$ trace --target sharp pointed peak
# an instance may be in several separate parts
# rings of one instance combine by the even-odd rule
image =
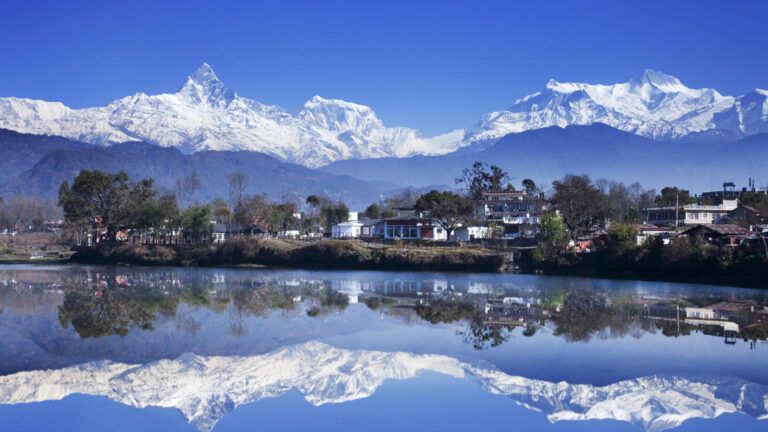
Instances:
[[[204,83],[214,81],[219,81],[219,80],[212,68],[207,62],[203,62],[203,64],[196,69],[188,78],[196,82],[200,83]]]
[[[182,95],[190,101],[197,103],[205,101],[213,105],[225,105],[235,98],[236,94],[219,80],[212,68],[208,63],[204,62],[201,66],[196,69],[192,74],[188,76],[185,82],[177,93]]]

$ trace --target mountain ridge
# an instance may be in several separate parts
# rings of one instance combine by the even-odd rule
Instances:
[[[152,177],[158,187],[173,191],[177,180],[196,172],[201,180],[201,187],[195,197],[197,201],[205,202],[214,198],[227,196],[227,174],[239,170],[247,175],[246,193],[253,194],[267,193],[274,199],[280,199],[284,193],[292,193],[300,199],[312,194],[324,195],[334,199],[344,199],[348,205],[362,208],[399,188],[397,185],[385,182],[368,183],[355,178],[316,171],[303,166],[282,162],[266,154],[248,151],[203,151],[187,155],[172,147],[163,147],[136,141],[104,147],[91,145],[62,138],[17,133],[0,129],[0,156],[8,155],[0,160],[0,195],[7,199],[16,196],[32,196],[55,198],[62,181],[72,181],[82,169],[116,172],[124,171],[134,180]]]
[[[268,397],[277,397],[292,389],[297,390],[309,403],[318,406],[328,403],[338,403],[369,397],[388,379],[412,379],[427,370],[475,382],[488,392],[507,396],[520,405],[544,413],[550,421],[606,419],[625,421],[649,432],[656,432],[675,427],[692,418],[714,418],[725,413],[743,413],[764,421],[768,416],[768,386],[733,378],[664,376],[658,375],[623,381],[600,387],[584,384],[553,383],[509,375],[495,369],[472,365],[444,355],[338,349],[320,342],[308,342],[261,355],[246,357],[212,357],[184,354],[174,360],[162,360],[141,365],[119,363],[105,360],[54,370],[21,372],[0,377],[0,404],[15,404],[59,399],[74,393],[105,396],[117,402],[136,407],[156,406],[177,408],[187,420],[202,432],[209,432],[221,418],[239,406]]]
[[[221,82],[208,63],[204,64],[188,76],[177,92],[154,95],[138,93],[118,99],[102,107],[72,109],[61,103],[9,97],[0,99],[0,127],[26,133],[60,136],[97,145],[111,145],[128,141],[141,141],[165,147],[175,147],[186,153],[208,150],[247,150],[265,153],[282,160],[315,168],[341,160],[447,154],[465,148],[482,150],[508,134],[549,127],[603,123],[618,129],[653,139],[672,140],[721,132],[736,138],[768,131],[768,91],[757,89],[737,97],[722,95],[712,88],[690,89],[675,77],[648,69],[623,83],[608,85],[549,81],[542,91],[521,98],[508,108],[486,114],[474,127],[427,138],[411,127],[386,127],[370,107],[341,100],[315,96],[307,101],[298,112],[291,114],[282,108],[242,97]]]

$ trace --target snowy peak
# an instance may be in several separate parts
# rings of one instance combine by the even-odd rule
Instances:
[[[649,86],[655,87],[664,92],[676,92],[688,90],[688,88],[683,85],[678,78],[650,69],[646,69],[641,73],[632,78],[629,82],[630,86],[634,88]]]
[[[578,83],[562,83],[552,79],[547,83],[543,92],[533,94],[517,100],[509,109],[488,114],[466,136],[470,144],[493,142],[506,134],[553,126],[584,125],[603,123],[618,129],[654,139],[676,139],[692,133],[706,131],[719,128],[714,116],[734,106],[735,98],[722,95],[712,88],[694,89],[687,87],[676,77],[651,69],[647,69],[626,82],[609,85]],[[737,126],[728,126],[732,130],[740,130]]]
[[[298,114],[297,117],[311,125],[331,131],[341,132],[348,131],[358,131],[365,135],[376,129],[384,128],[383,123],[376,116],[372,109],[366,106],[335,99],[325,99],[319,96],[315,96],[306,102]]]
[[[724,413],[743,413],[762,420],[768,418],[768,387],[734,378],[688,378],[677,376],[652,376],[623,381],[601,387],[584,384],[555,383],[509,375],[493,368],[478,367],[443,355],[418,355],[402,352],[359,351],[340,349],[316,342],[309,342],[262,355],[246,357],[210,357],[185,354],[174,360],[162,360],[142,365],[134,365],[105,361],[89,363],[57,370],[29,371],[0,377],[0,404],[16,404],[60,399],[74,393],[105,396],[120,403],[141,408],[149,406],[171,407],[179,410],[189,422],[203,432],[209,432],[221,418],[241,405],[280,395],[295,388],[312,405],[343,402],[369,397],[388,379],[406,380],[416,377],[427,370],[474,382],[488,392],[507,396],[520,405],[544,413],[551,422],[608,419],[628,422],[649,432],[654,432],[676,427],[691,418],[712,419]]]
[[[188,77],[190,79],[198,83],[202,84],[211,83],[215,83],[220,82],[218,78],[211,67],[208,63],[204,62],[195,72]]]
[[[206,63],[204,63],[190,75],[177,93],[180,97],[185,99],[189,103],[194,105],[203,104],[221,108],[226,107],[236,96],[235,92],[223,84],[218,78],[211,67]]]
[[[142,141],[166,147],[175,147],[188,153],[204,150],[245,150],[265,153],[286,161],[315,168],[338,160],[356,158],[400,157],[418,154],[444,154],[458,149],[463,135],[452,133],[430,139],[422,137],[416,130],[402,127],[386,127],[369,107],[339,100],[314,97],[294,116],[277,106],[271,106],[239,96],[219,79],[209,64],[204,63],[188,77],[176,93],[155,95],[139,93],[112,102],[105,107],[72,110],[61,104],[0,97],[0,127],[24,133],[56,135],[100,145],[108,145],[128,141]]]

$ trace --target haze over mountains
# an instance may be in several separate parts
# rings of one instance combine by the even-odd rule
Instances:
[[[768,180],[759,178],[768,155],[768,91],[757,89],[738,97],[722,95],[713,89],[689,89],[676,78],[648,69],[626,82],[612,85],[548,82],[543,91],[521,98],[507,109],[487,114],[474,127],[428,138],[411,128],[385,126],[371,108],[345,101],[312,97],[296,114],[240,96],[220,81],[209,65],[204,64],[189,76],[176,93],[153,95],[139,93],[111,102],[108,106],[73,110],[59,102],[0,97],[0,127],[29,135],[0,134],[0,151],[6,158],[0,162],[0,195],[54,195],[60,181],[72,179],[79,169],[127,170],[132,177],[155,176],[160,185],[169,186],[193,169],[205,176],[202,199],[224,194],[226,173],[239,169],[249,174],[253,186],[273,195],[289,190],[298,194],[321,193],[353,201],[355,205],[374,202],[398,187],[440,185],[452,186],[462,170],[478,160],[502,167],[519,181],[530,177],[543,184],[569,173],[583,173],[657,188],[674,183],[697,191],[715,186],[728,179],[743,183],[749,177],[757,178],[759,186]]]

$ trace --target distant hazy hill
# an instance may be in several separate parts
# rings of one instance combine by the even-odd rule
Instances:
[[[699,142],[689,141],[684,143],[652,140],[602,124],[594,124],[587,126],[552,127],[509,134],[487,149],[472,153],[464,151],[440,156],[421,156],[401,159],[389,158],[338,161],[320,169],[329,173],[350,175],[365,180],[389,179],[403,185],[452,184],[455,178],[475,161],[482,161],[500,166],[513,176],[515,185],[525,178],[532,178],[541,184],[560,178],[567,173],[586,173],[595,178],[602,177],[629,183],[638,181],[648,188],[674,184],[697,190],[718,186],[725,180],[734,180],[745,185],[748,177],[756,178],[759,185],[768,182],[768,134],[763,133],[733,141],[704,139]]]
[[[39,136],[24,134],[0,128],[0,185],[28,169],[41,159],[42,155],[58,150],[74,150],[92,147],[87,144],[56,136]]]
[[[348,177],[320,172],[301,166],[285,163],[262,153],[243,151],[207,151],[186,155],[174,148],[166,148],[144,143],[124,143],[102,148],[61,138],[22,134],[6,131],[0,131],[0,172],[3,180],[0,184],[0,196],[9,197],[20,195],[55,197],[62,181],[71,181],[81,169],[97,169],[107,172],[125,171],[134,179],[153,177],[158,185],[173,188],[177,179],[189,175],[194,169],[201,179],[202,186],[197,199],[208,200],[216,196],[227,197],[227,174],[239,170],[248,175],[248,193],[266,193],[278,200],[284,192],[293,193],[302,198],[312,194],[320,194],[340,199],[357,208],[379,200],[380,196],[394,189],[394,185],[383,182],[372,184]]]

